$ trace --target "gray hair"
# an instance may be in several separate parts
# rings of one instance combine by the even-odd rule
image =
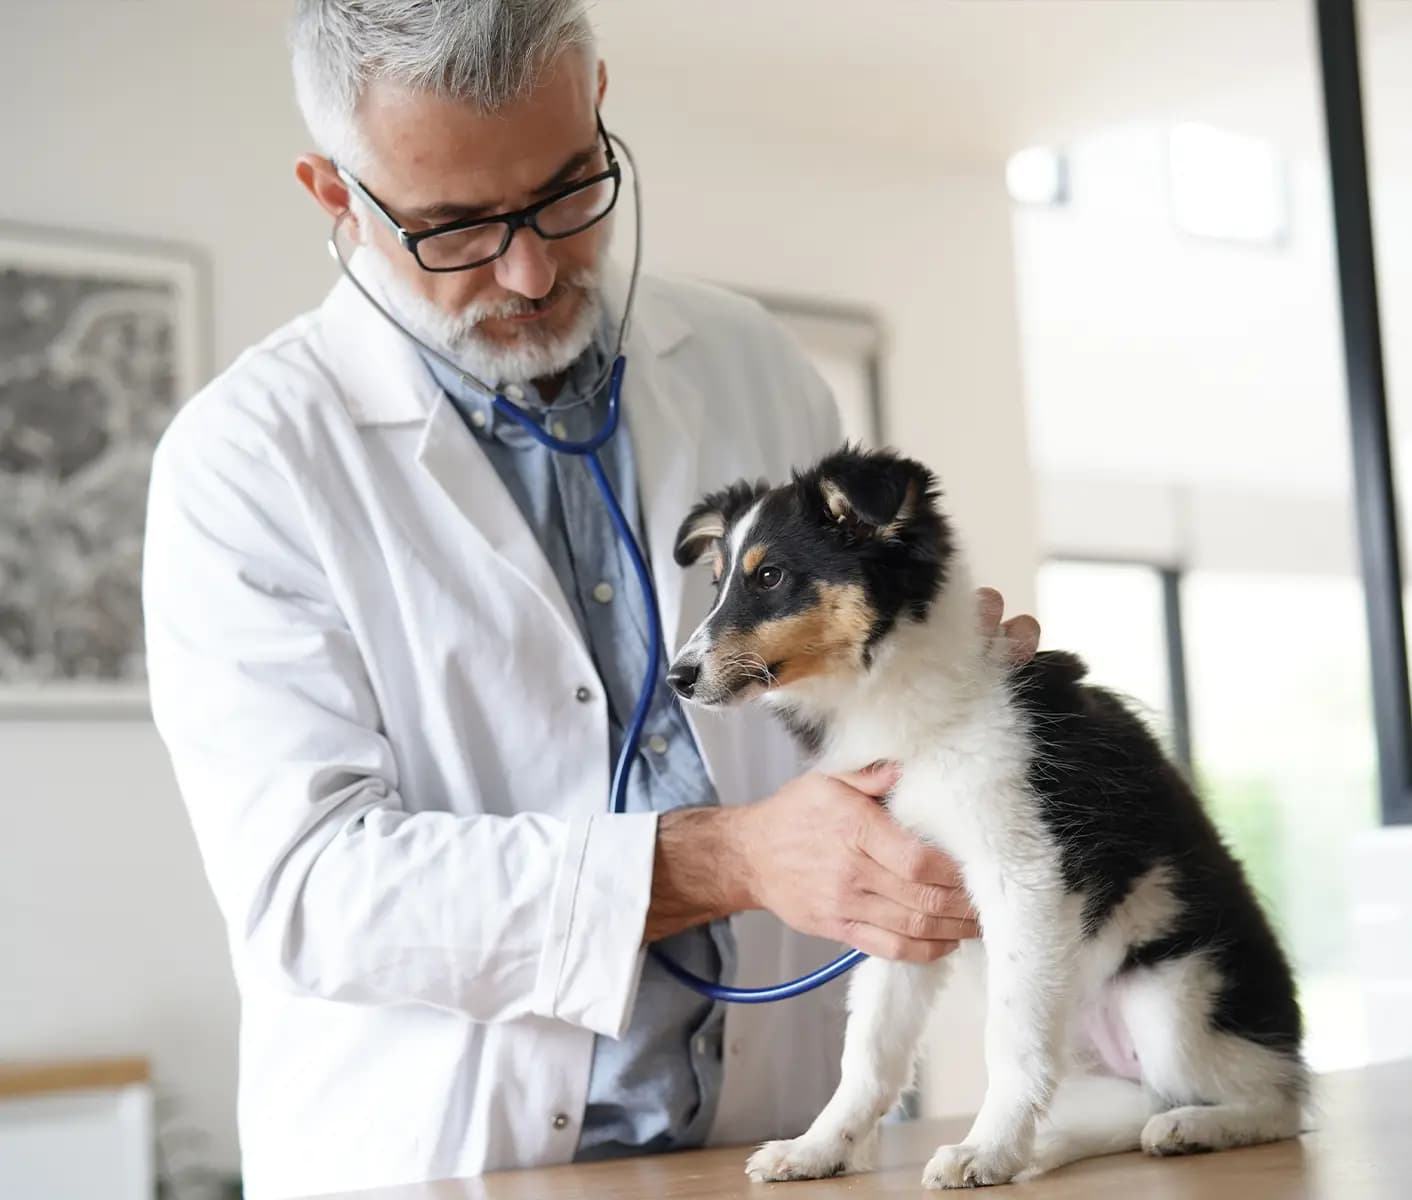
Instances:
[[[493,112],[531,92],[546,65],[567,48],[593,49],[594,38],[582,0],[297,0],[289,34],[296,95],[303,117],[320,151],[359,173],[366,169],[368,153],[356,121],[357,109],[368,86],[377,80],[467,103],[484,112]]]

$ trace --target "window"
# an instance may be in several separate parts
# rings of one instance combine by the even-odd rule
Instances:
[[[1043,564],[1037,579],[1038,611],[1042,619],[1045,644],[1077,653],[1087,662],[1093,680],[1122,694],[1140,709],[1172,749],[1173,701],[1160,570],[1142,563],[1111,563],[1058,559]]]
[[[1170,130],[1168,157],[1171,216],[1178,229],[1196,236],[1261,243],[1276,243],[1288,236],[1289,206],[1283,162],[1275,147],[1268,142],[1196,123],[1182,123]]]
[[[1039,146],[1021,150],[1010,158],[1006,167],[1006,181],[1010,196],[1016,203],[1040,206],[1057,206],[1067,203],[1069,196],[1068,162],[1065,156],[1055,148]]]
[[[1317,1070],[1339,1069],[1367,1061],[1370,1055],[1350,938],[1349,850],[1355,835],[1378,824],[1376,765],[1362,587],[1355,576],[1197,570],[1185,575],[1182,588],[1196,773],[1209,811],[1241,859],[1296,968],[1307,1029],[1306,1057]]]

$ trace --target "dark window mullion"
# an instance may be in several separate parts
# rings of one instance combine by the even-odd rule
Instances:
[[[1190,776],[1194,771],[1192,744],[1191,721],[1181,597],[1182,572],[1176,567],[1156,567],[1161,580],[1169,694],[1173,751]]]
[[[1412,823],[1412,716],[1401,588],[1402,582],[1395,485],[1390,448],[1364,132],[1354,0],[1315,0],[1318,28],[1343,327],[1359,538],[1368,625],[1383,823]]]

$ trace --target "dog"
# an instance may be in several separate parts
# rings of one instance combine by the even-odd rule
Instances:
[[[969,569],[928,468],[893,452],[844,448],[780,486],[739,482],[702,499],[680,525],[674,556],[683,567],[710,556],[717,588],[714,606],[672,662],[668,681],[691,704],[717,708],[757,697],[782,719],[820,770],[833,773],[888,759],[902,766],[901,778],[886,802],[896,821],[957,860],[982,928],[987,986],[985,1099],[963,1143],[940,1147],[923,1170],[924,1187],[1000,1185],[1095,1155],[1140,1148],[1153,1155],[1189,1154],[1288,1138],[1301,1132],[1309,1084],[1292,969],[1241,870],[1186,780],[1141,721],[1116,695],[1085,681],[1087,667],[1071,653],[1042,652],[1020,667],[981,632]],[[756,1181],[813,1179],[867,1168],[879,1123],[910,1085],[926,1017],[951,968],[951,957],[924,966],[868,958],[852,972],[840,1085],[804,1135],[760,1146],[745,1168]]]

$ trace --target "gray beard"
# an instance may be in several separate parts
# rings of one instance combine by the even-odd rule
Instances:
[[[512,346],[495,343],[477,327],[483,319],[529,310],[529,302],[485,306],[473,304],[455,314],[446,312],[410,288],[397,276],[384,256],[375,247],[363,245],[359,256],[364,270],[391,311],[409,332],[457,365],[459,369],[493,390],[508,384],[525,384],[562,374],[587,350],[596,332],[603,307],[600,274],[596,269],[583,269],[563,282],[583,292],[579,308],[569,328],[551,337],[526,329]]]

